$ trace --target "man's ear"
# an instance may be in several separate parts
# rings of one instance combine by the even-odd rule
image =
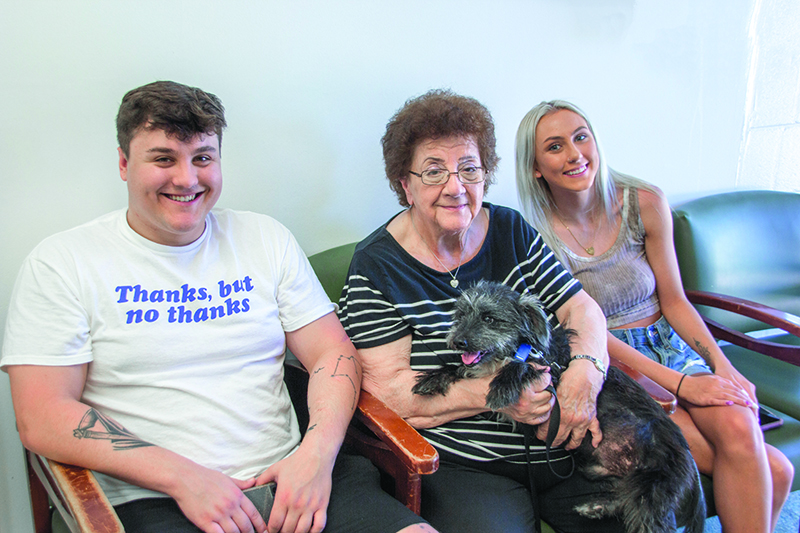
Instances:
[[[120,176],[123,181],[127,181],[128,159],[121,147],[118,147],[119,163],[119,168]]]
[[[530,338],[537,339],[543,348],[549,346],[551,334],[546,314],[539,300],[533,294],[526,293],[519,296],[518,303],[520,310],[525,318],[525,328],[529,334]]]

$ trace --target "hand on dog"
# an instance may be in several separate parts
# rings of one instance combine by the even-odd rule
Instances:
[[[575,449],[582,443],[588,430],[592,437],[592,446],[597,447],[602,439],[602,432],[597,418],[596,407],[597,397],[602,387],[602,377],[590,361],[577,361],[568,367],[562,375],[557,390],[561,411],[561,420],[558,433],[552,445],[557,446],[566,442],[566,449]],[[544,439],[547,433],[548,425],[542,425],[537,430],[537,438]]]
[[[555,402],[555,399],[551,393],[545,390],[551,383],[552,379],[548,369],[546,369],[540,378],[531,383],[522,393],[518,402],[498,411],[502,413],[516,421],[530,425],[539,425],[549,420],[551,412]]]

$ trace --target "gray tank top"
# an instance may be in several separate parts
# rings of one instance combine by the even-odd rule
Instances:
[[[660,310],[654,274],[646,256],[644,244],[645,235],[644,226],[640,216],[637,189],[626,188],[623,192],[622,222],[620,231],[614,244],[609,250],[597,257],[583,257],[574,253],[561,243],[565,256],[565,266],[582,284],[585,291],[600,305],[607,320],[607,328],[613,329],[652,315]]]

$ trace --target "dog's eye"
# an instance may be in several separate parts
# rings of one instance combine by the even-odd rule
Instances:
[[[484,315],[486,316],[483,316],[483,321],[488,324],[492,324],[494,322],[494,318],[488,315]]]

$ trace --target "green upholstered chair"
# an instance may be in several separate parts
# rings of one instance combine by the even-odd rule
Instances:
[[[766,440],[783,451],[800,473],[800,345],[800,217],[800,194],[770,191],[738,191],[712,195],[687,202],[673,208],[674,238],[683,284],[690,301],[697,306],[715,337],[720,340],[723,351],[739,371],[755,384],[760,403],[779,412],[785,423],[782,427],[765,432]],[[796,476],[792,490],[800,489],[800,476]]]

